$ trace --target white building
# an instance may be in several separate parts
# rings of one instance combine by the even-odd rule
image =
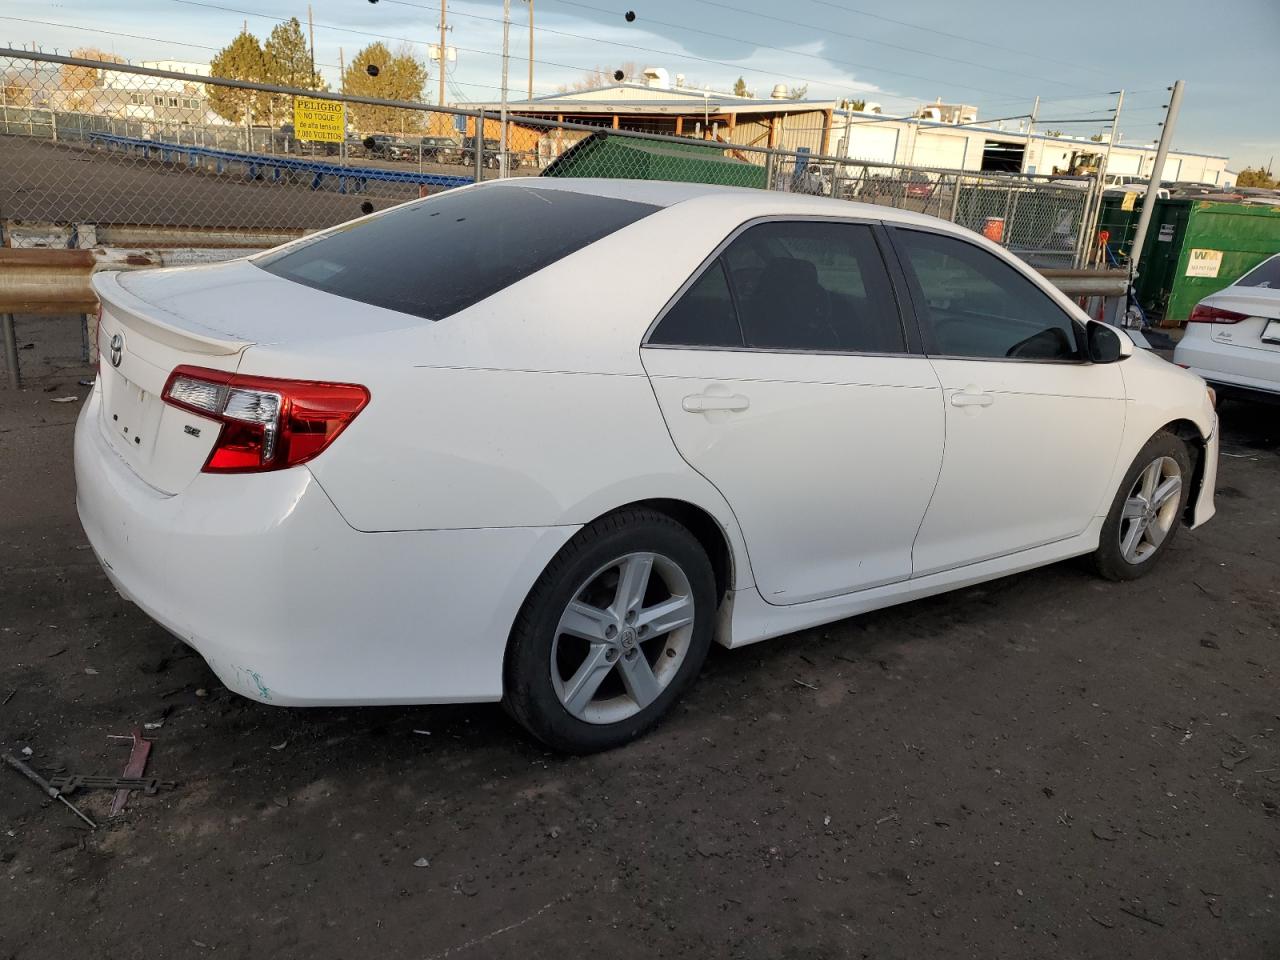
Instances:
[[[101,112],[107,112],[117,117],[155,122],[187,124],[202,124],[210,121],[205,85],[199,82],[139,75],[120,71],[102,70],[99,81],[103,94],[99,98]],[[208,64],[170,60],[142,62],[142,67],[207,77],[210,72]]]

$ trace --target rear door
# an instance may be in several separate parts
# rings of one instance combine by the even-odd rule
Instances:
[[[939,481],[913,549],[914,576],[922,576],[1076,536],[1085,530],[1109,495],[1107,488],[1125,425],[1125,393],[1120,364],[1092,364],[1083,359],[1076,322],[1035,281],[1000,256],[964,238],[928,230],[898,227],[892,230],[930,359],[942,386],[946,413],[946,449]]]
[[[741,524],[758,588],[768,603],[791,604],[909,579],[911,545],[934,487],[942,456],[943,414],[938,379],[905,330],[882,254],[877,226],[842,220],[768,220],[747,225],[712,258],[668,307],[643,346],[641,355],[673,440],[684,458],[722,491]]]

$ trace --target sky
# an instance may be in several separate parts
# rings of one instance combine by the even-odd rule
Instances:
[[[1108,128],[1117,90],[1127,90],[1119,126],[1123,143],[1152,143],[1159,137],[1169,85],[1181,78],[1187,87],[1174,139],[1175,149],[1229,156],[1233,171],[1280,161],[1280,60],[1274,53],[1280,34],[1280,0],[1173,0],[1123,5],[1111,0],[1074,0],[1070,3],[1002,0],[787,0],[535,0],[535,95],[551,93],[598,67],[609,73],[624,63],[663,67],[692,85],[728,91],[740,75],[758,96],[767,96],[776,83],[808,87],[809,98],[863,98],[881,103],[886,113],[908,112],[934,99],[977,105],[980,120],[1030,113],[1035,96],[1042,97],[1037,127],[1087,136]],[[285,0],[0,0],[0,43],[64,52],[88,44],[111,50],[131,61],[169,59],[206,62],[248,22],[249,30],[264,39],[278,19],[296,15],[306,25],[307,5]],[[317,64],[336,90],[340,52],[348,61],[368,43],[410,41],[425,58],[425,44],[439,42],[439,0],[312,0]],[[447,74],[449,102],[495,101],[500,97],[502,6],[497,0],[449,0],[449,43],[459,51]],[[528,9],[526,0],[512,0],[509,73],[512,98],[524,98],[527,83]]]

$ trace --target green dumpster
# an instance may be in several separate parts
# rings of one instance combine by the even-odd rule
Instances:
[[[696,143],[654,142],[600,132],[590,135],[565,152],[542,172],[543,177],[586,177],[658,180],[764,188],[766,184],[766,168],[726,155],[733,147]]]
[[[1226,287],[1268,257],[1280,252],[1280,206],[1272,207],[1201,201],[1192,203],[1186,229],[1169,290],[1163,325],[1167,326],[1184,324],[1193,308],[1201,299]]]

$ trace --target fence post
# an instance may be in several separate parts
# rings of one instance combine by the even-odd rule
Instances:
[[[954,177],[954,184],[951,201],[949,217],[949,221],[953,223],[957,223],[959,201],[962,179],[962,174],[957,171]]]
[[[485,126],[485,110],[480,109],[476,122],[476,130],[473,140],[475,167],[475,182],[480,183],[483,178],[483,162]]]
[[[14,317],[11,313],[0,314],[0,335],[3,339],[10,388],[16,390],[20,388],[21,384]]]

